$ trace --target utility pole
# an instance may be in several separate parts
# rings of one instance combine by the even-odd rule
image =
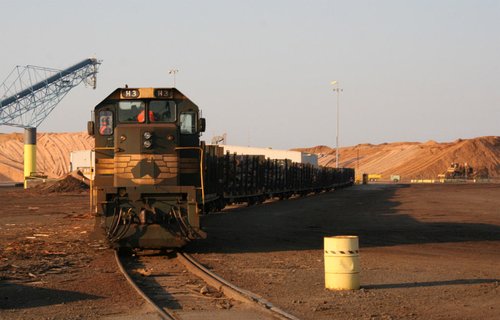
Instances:
[[[336,123],[336,168],[339,168],[339,100],[340,92],[343,92],[343,89],[340,88],[337,80],[335,80],[330,83],[334,86],[333,91],[337,93],[337,107],[336,114],[337,112]]]
[[[173,86],[175,89],[176,85],[176,73],[180,72],[179,71],[178,69],[171,69],[169,72],[169,74],[173,74],[173,84],[174,84]]]

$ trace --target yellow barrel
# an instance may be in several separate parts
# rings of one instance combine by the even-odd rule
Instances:
[[[359,242],[357,236],[335,236],[333,237],[324,237],[324,244],[325,276],[325,286],[327,289],[340,290],[356,290],[360,288],[360,284],[359,275],[360,271],[359,254]]]

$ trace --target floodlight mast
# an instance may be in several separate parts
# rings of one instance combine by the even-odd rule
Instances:
[[[339,81],[335,80],[331,82],[331,85],[334,86],[332,91],[337,93],[337,98],[336,119],[336,163],[335,167],[339,169],[339,119],[340,115],[339,108],[339,100],[340,92],[344,91],[339,86]]]
[[[96,77],[100,61],[95,58],[90,58],[63,70],[31,66],[17,66],[0,86],[0,125],[12,126],[25,129],[24,162],[24,173],[25,179],[24,184],[26,189],[28,179],[36,174],[36,129],[47,117],[70,90],[83,82],[96,88]]]

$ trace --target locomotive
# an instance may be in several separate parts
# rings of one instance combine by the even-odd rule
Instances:
[[[91,187],[91,203],[97,219],[110,243],[118,248],[160,249],[182,247],[189,241],[206,237],[200,226],[200,214],[223,209],[227,204],[236,203],[255,204],[274,197],[282,199],[297,195],[305,195],[312,192],[319,192],[352,184],[354,177],[353,169],[319,168],[309,164],[295,163],[285,159],[271,159],[261,156],[225,154],[220,146],[204,144],[199,138],[205,129],[206,123],[197,105],[175,88],[117,88],[94,108],[93,120],[88,122],[88,133],[94,137],[95,166],[93,183]]]

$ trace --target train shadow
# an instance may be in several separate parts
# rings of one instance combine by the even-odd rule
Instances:
[[[427,210],[427,222],[415,219],[414,209],[402,208],[398,192],[405,188],[411,188],[411,185],[381,184],[373,184],[348,188],[306,197],[268,203],[247,208],[239,208],[202,217],[202,226],[208,234],[208,239],[194,242],[185,247],[188,252],[199,253],[227,253],[311,250],[323,248],[323,237],[327,236],[351,234],[360,236],[360,246],[365,247],[392,246],[404,244],[412,244],[500,240],[500,226],[492,224],[444,221],[450,210],[454,210],[449,201],[441,207],[423,206],[422,210]],[[426,201],[428,199],[410,199],[415,202]],[[433,218],[440,215],[439,221]]]
[[[104,297],[87,294],[75,291],[60,290],[44,288],[9,282],[0,283],[0,309],[15,309],[34,308],[44,306],[54,305],[73,302],[77,301],[102,299]]]

